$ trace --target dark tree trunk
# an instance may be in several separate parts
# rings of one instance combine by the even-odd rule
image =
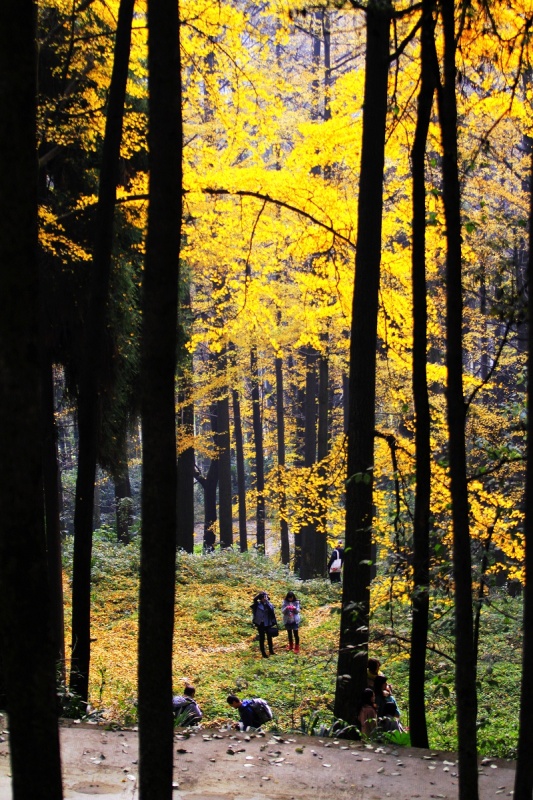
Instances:
[[[309,346],[306,356],[305,422],[305,466],[310,472],[316,463],[317,435],[317,374],[318,352]],[[317,533],[316,528],[316,503],[311,504],[306,496],[304,500],[307,509],[306,520],[301,530],[301,554],[300,577],[303,581],[316,577],[315,568],[315,541]],[[310,514],[313,519],[308,519]]]
[[[413,532],[413,577],[411,647],[411,656],[409,664],[409,701],[411,741],[415,747],[429,748],[425,706],[425,680],[429,609],[429,549],[431,476],[430,413],[427,380],[427,318],[425,244],[426,225],[425,178],[425,165],[426,145],[435,88],[433,22],[433,0],[424,0],[421,41],[421,82],[418,100],[418,110],[412,154],[413,198],[412,276],[413,296],[413,358],[412,377],[416,424],[415,429],[416,487]]]
[[[61,479],[58,461],[57,431],[55,420],[53,368],[45,355],[43,359],[42,371],[43,439],[43,476],[45,515],[47,560],[51,602],[52,638],[58,670],[63,681],[65,678],[65,653],[62,566],[62,553],[60,520],[61,502]]]
[[[533,655],[533,456],[533,416],[531,412],[533,408],[533,289],[533,212],[533,148],[530,140],[531,156],[529,233],[528,282],[529,289],[528,296],[528,375],[527,392],[528,396],[527,451],[529,455],[526,465],[525,516],[524,534],[525,542],[525,572],[523,632],[521,694],[520,704],[518,749],[514,793],[514,800],[530,800],[533,796],[533,728],[531,724],[533,717],[533,696],[530,685],[530,674]]]
[[[194,448],[190,446],[180,453],[177,462],[177,496],[176,547],[192,554],[194,547],[194,487],[195,453]],[[186,403],[181,411],[180,426],[187,437],[192,436],[194,420],[194,409],[192,403]]]
[[[120,435],[122,439],[117,447],[117,463],[114,473],[115,506],[116,512],[117,540],[125,544],[131,541],[131,537],[130,530],[132,522],[131,499],[131,487],[129,474],[128,453],[128,443],[126,430],[122,427]]]
[[[106,309],[111,273],[114,213],[119,172],[120,149],[130,48],[134,0],[121,0],[117,25],[113,69],[110,88],[101,166],[92,269],[93,279],[80,380],[78,410],[79,449],[76,494],[72,592],[72,653],[70,682],[71,690],[79,696],[82,703],[87,703],[90,659],[90,579],[92,545],[94,486],[95,482],[100,422],[98,414],[101,366],[104,356],[106,328]]]
[[[288,528],[286,495],[284,479],[285,479],[285,427],[284,404],[283,375],[283,363],[281,357],[276,357],[275,362],[276,386],[276,410],[277,432],[278,464],[278,489],[280,525],[281,562],[285,565],[289,565],[290,559],[289,532]]]
[[[178,435],[191,444],[179,453],[177,464],[177,508],[176,531],[176,547],[190,553],[194,551],[194,492],[195,452],[193,444],[194,438],[194,407],[191,401],[192,385],[192,372],[193,368],[192,359],[185,345],[190,340],[189,329],[191,322],[191,301],[189,288],[187,284],[182,290],[184,296],[179,308],[179,342],[178,369],[179,373],[178,386],[178,400],[181,410],[178,420]]]
[[[474,655],[472,585],[465,437],[466,409],[463,392],[462,373],[463,344],[462,339],[463,309],[462,286],[460,197],[457,145],[457,116],[455,86],[456,85],[454,0],[443,0],[442,13],[444,36],[444,84],[439,96],[439,107],[443,152],[443,197],[446,225],[447,253],[446,259],[447,387],[447,409],[453,533],[453,564],[455,584],[456,695],[457,699],[459,778],[459,800],[478,800],[476,665]]]
[[[223,378],[224,386],[221,390],[221,396],[217,403],[218,430],[216,439],[218,451],[219,469],[219,521],[220,545],[224,548],[233,546],[232,497],[231,468],[230,418],[229,409],[229,395],[226,383],[227,377],[227,357],[225,351],[218,356],[218,372]]]
[[[175,0],[148,0],[149,171],[150,176],[147,247],[143,287],[143,316],[141,366],[143,451],[141,574],[140,579],[138,684],[139,692],[139,752],[140,800],[171,800],[173,793],[172,645],[174,620],[177,462],[176,455],[175,378],[176,373],[179,264],[182,210],[182,140],[179,5]]]
[[[248,551],[247,534],[246,499],[245,477],[244,446],[241,415],[239,394],[237,390],[233,388],[232,395],[234,433],[236,456],[237,489],[238,503],[239,535],[239,544],[241,552]]]
[[[302,355],[302,351],[299,351],[299,358],[296,362],[292,356],[289,359],[289,375],[291,378],[291,393],[295,432],[294,461],[294,467],[304,466],[305,462],[305,390],[298,385],[298,373],[300,366],[300,362]],[[294,531],[294,549],[293,570],[296,575],[300,573],[302,557],[302,535],[298,526]]]
[[[320,523],[315,538],[315,556],[314,571],[316,576],[326,576],[327,566],[327,510],[328,498],[327,473],[324,462],[328,455],[330,442],[329,411],[329,360],[326,352],[319,356],[318,371],[318,424],[317,447],[318,473],[320,484]]]
[[[362,146],[358,212],[357,248],[352,320],[350,356],[348,457],[345,554],[337,684],[334,709],[336,715],[352,723],[356,722],[358,702],[366,685],[366,666],[368,650],[369,594],[373,512],[373,487],[377,322],[381,251],[382,205],[389,54],[390,5],[379,0],[371,0],[367,6],[366,21],[367,32]]]
[[[261,417],[258,362],[257,361],[257,348],[253,347],[251,353],[252,408],[253,418],[253,430],[255,453],[255,487],[257,495],[256,508],[256,541],[258,550],[265,552],[265,511],[264,488],[264,465],[263,442],[263,433]]]
[[[36,99],[37,83],[36,4],[27,0],[8,0],[4,5],[0,37],[0,319],[0,577],[0,636],[3,677],[8,701],[12,792],[14,800],[62,800],[62,787],[55,687],[55,661],[57,653],[52,645],[51,611],[45,543],[42,458],[41,366],[39,362],[41,336],[38,327],[40,304],[39,269],[37,259],[37,204]]]

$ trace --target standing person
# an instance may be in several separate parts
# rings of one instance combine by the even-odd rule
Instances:
[[[203,715],[197,703],[194,698],[195,692],[195,687],[187,685],[184,690],[183,695],[174,696],[172,702],[174,718],[179,720],[179,724],[183,726],[198,725]]]
[[[255,596],[251,607],[253,616],[252,621],[258,630],[260,647],[263,658],[267,658],[271,655],[275,655],[273,644],[272,628],[277,625],[274,607],[270,601],[267,593],[262,591]],[[269,654],[266,653],[265,646],[265,636],[268,642]]]
[[[341,574],[344,558],[344,550],[341,542],[339,541],[335,549],[333,550],[328,563],[328,570],[331,583],[332,582],[341,582]]]
[[[300,619],[300,602],[292,591],[289,591],[282,602],[281,610],[283,615],[283,623],[288,634],[288,648],[290,651],[294,649],[295,654],[298,654],[300,650],[299,629]]]

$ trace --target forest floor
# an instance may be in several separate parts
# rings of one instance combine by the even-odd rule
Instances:
[[[280,736],[266,732],[263,736],[222,729],[218,731],[198,730],[189,736],[175,733],[173,797],[177,800],[318,800],[381,800],[390,797],[400,800],[443,798],[450,800],[458,797],[457,760],[454,754],[411,748],[393,748],[348,741],[296,735]],[[61,726],[61,744],[65,798],[78,798],[97,794],[110,800],[135,800],[139,797],[138,782],[138,733],[133,729],[107,730],[99,725],[66,721]],[[479,766],[480,800],[512,796],[514,781],[514,762],[497,759],[484,759]],[[11,787],[8,735],[4,731],[0,743],[0,800],[11,800]],[[35,775],[37,797],[40,778]]]

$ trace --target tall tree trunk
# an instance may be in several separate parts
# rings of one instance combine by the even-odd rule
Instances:
[[[115,506],[117,533],[117,540],[125,544],[129,543],[131,539],[130,529],[132,522],[131,499],[131,487],[129,474],[128,453],[128,441],[126,428],[122,427],[119,434],[121,439],[117,447],[117,452],[118,462],[113,474],[115,497]]]
[[[56,661],[61,678],[65,680],[65,654],[62,567],[62,553],[60,520],[61,498],[61,478],[58,460],[57,431],[55,421],[53,368],[45,353],[43,357],[41,386],[43,411],[43,477],[48,575],[51,600],[52,636]]]
[[[176,547],[190,553],[194,551],[194,485],[195,451],[193,446],[189,446],[179,454],[177,462],[177,498]],[[186,402],[182,409],[179,426],[187,437],[192,437],[194,422],[194,408],[191,402]]]
[[[233,388],[232,397],[235,446],[236,454],[237,490],[238,502],[239,536],[239,544],[241,552],[245,552],[248,550],[247,535],[246,499],[245,476],[244,451],[244,445],[239,394],[237,390]]]
[[[173,793],[172,651],[174,618],[177,460],[176,455],[175,382],[177,354],[178,291],[182,209],[182,137],[179,3],[174,0],[148,0],[149,167],[150,175],[147,245],[143,289],[142,372],[143,477],[142,492],[142,532],[139,619],[139,660],[138,664],[140,800],[171,800]]]
[[[184,437],[191,444],[179,453],[177,464],[177,508],[176,531],[176,547],[190,553],[194,551],[194,482],[195,466],[194,433],[194,406],[191,399],[192,393],[192,372],[193,368],[192,359],[186,347],[186,343],[190,340],[189,328],[191,323],[191,301],[189,285],[181,286],[183,297],[178,310],[179,320],[178,375],[178,402],[182,411],[178,417],[178,436]]]
[[[316,464],[317,432],[317,375],[318,351],[309,346],[306,353],[306,379],[305,402],[305,466],[309,473]],[[306,518],[301,530],[301,557],[300,576],[302,580],[308,580],[316,576],[314,568],[315,564],[316,512],[316,504],[306,496],[304,500],[306,508]],[[309,513],[313,518],[309,520]]]
[[[533,147],[530,139],[531,159],[529,230],[528,287],[528,354],[527,387],[528,401],[527,446],[528,458],[526,464],[525,517],[524,531],[525,545],[525,568],[526,578],[524,592],[522,668],[518,747],[514,794],[514,800],[530,800],[533,796],[533,729],[531,723],[533,716],[533,698],[530,685],[530,672],[533,661],[533,439],[533,370],[533,289],[533,212]]]
[[[460,193],[458,169],[457,134],[455,39],[454,0],[442,0],[442,14],[444,37],[444,85],[438,94],[443,153],[443,197],[446,225],[447,253],[446,257],[447,397],[447,409],[453,533],[453,565],[455,585],[455,620],[456,666],[455,685],[457,701],[459,777],[459,800],[478,800],[476,665],[474,655],[472,585],[465,433],[466,415],[462,378],[462,359],[463,351],[462,334],[463,316],[461,244]]]
[[[229,395],[227,385],[227,359],[225,349],[218,357],[217,370],[223,378],[223,386],[220,397],[217,403],[217,413],[218,423],[217,440],[219,467],[219,522],[220,544],[223,548],[232,546],[233,539],[232,499],[231,466],[230,423],[229,404]]]
[[[281,562],[285,565],[289,565],[290,561],[290,553],[286,495],[284,480],[285,476],[285,427],[284,404],[283,375],[283,362],[281,357],[276,357],[275,362],[276,386],[276,410],[277,432],[278,466],[278,489],[280,524]]]
[[[352,723],[356,722],[358,702],[366,685],[366,665],[368,649],[369,593],[373,514],[373,477],[378,296],[380,276],[383,185],[389,51],[390,5],[380,0],[371,0],[367,6],[366,21],[367,34],[361,165],[359,192],[357,242],[350,353],[348,456],[345,555],[337,684],[334,709],[336,715]]]
[[[329,362],[327,352],[323,352],[319,357],[318,370],[318,419],[317,452],[320,501],[320,523],[315,535],[315,545],[314,550],[315,556],[314,571],[316,576],[326,576],[327,560],[327,515],[328,497],[327,474],[325,462],[329,452],[330,435],[329,424]],[[327,345],[327,336],[323,336],[324,341]]]
[[[49,587],[45,544],[42,457],[41,367],[39,361],[41,338],[38,328],[40,301],[39,269],[37,259],[37,204],[36,97],[37,87],[36,4],[28,0],[6,0],[0,32],[0,265],[0,520],[0,636],[3,676],[8,702],[13,800],[33,800],[37,795],[44,800],[62,800],[62,788],[55,688],[55,661],[57,654],[52,646]]]
[[[114,213],[119,172],[120,149],[130,49],[134,0],[120,0],[114,56],[101,164],[92,270],[93,280],[84,346],[84,357],[80,377],[78,412],[79,445],[76,490],[75,525],[72,590],[72,652],[70,682],[71,690],[78,695],[83,703],[87,703],[90,659],[90,578],[92,546],[94,485],[95,481],[100,421],[98,414],[101,366],[104,355],[104,343],[106,332],[106,306],[111,275]]]
[[[257,361],[257,349],[254,345],[251,351],[252,408],[253,420],[253,429],[255,453],[255,487],[257,496],[256,505],[256,541],[258,550],[265,552],[265,511],[264,488],[264,465],[263,442],[263,433],[261,417],[258,362]]]
[[[430,428],[430,413],[427,380],[427,318],[425,244],[426,225],[425,178],[425,161],[427,138],[435,90],[433,0],[424,0],[421,40],[421,79],[416,126],[412,154],[413,196],[412,278],[413,296],[413,356],[412,377],[416,424],[415,431],[416,487],[413,532],[413,585],[412,602],[411,657],[409,663],[409,703],[411,740],[414,747],[429,747],[425,709],[425,680],[429,611],[429,548],[431,469]]]

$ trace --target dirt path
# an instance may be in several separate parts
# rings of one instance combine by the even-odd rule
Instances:
[[[262,737],[225,730],[198,731],[188,738],[175,735],[174,800],[382,800],[389,797],[399,800],[442,798],[452,800],[458,797],[456,758],[448,754],[414,749],[369,747],[359,743],[299,736],[278,737],[267,733]],[[99,795],[110,800],[138,800],[138,736],[135,730],[109,731],[93,725],[72,723],[62,727],[61,738],[65,798],[82,798],[88,795]],[[480,765],[480,800],[512,796],[515,763],[492,760]],[[0,744],[0,800],[11,800],[9,768],[8,735],[3,731]],[[39,776],[35,776],[37,799]]]

